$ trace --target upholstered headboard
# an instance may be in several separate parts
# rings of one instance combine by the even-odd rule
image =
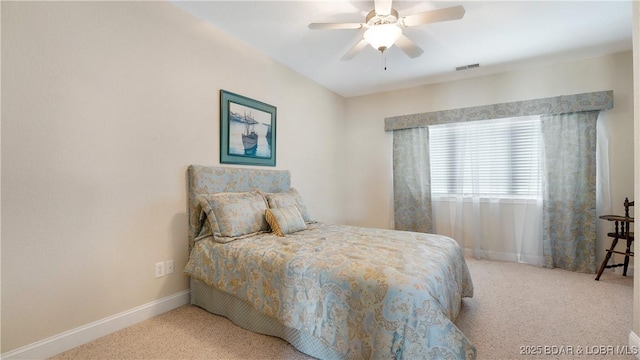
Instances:
[[[202,224],[200,220],[200,209],[198,197],[199,195],[223,192],[240,192],[249,191],[257,189],[266,192],[287,192],[291,186],[289,170],[272,170],[210,166],[190,165],[187,172],[188,176],[187,182],[188,188],[189,248],[191,249],[194,244],[194,240],[200,232]]]

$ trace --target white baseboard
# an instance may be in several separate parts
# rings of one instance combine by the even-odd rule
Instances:
[[[629,277],[633,277],[634,275],[634,265],[629,265],[627,271],[627,276]],[[615,267],[617,268],[613,268],[614,272],[618,275],[622,275],[623,273],[623,267]]]
[[[640,338],[635,332],[631,331],[629,335],[629,349],[630,349],[634,352],[635,352],[637,358],[640,359]]]
[[[114,332],[187,304],[190,302],[190,290],[183,291],[163,298],[111,316],[31,344],[0,355],[0,359],[4,360],[25,359],[44,359],[53,356]]]
[[[479,258],[495,261],[522,263],[538,266],[544,266],[544,257],[540,256],[535,256],[533,255],[525,257],[521,255],[520,257],[516,254],[499,252],[491,251],[482,251],[482,256]],[[475,258],[474,249],[464,248],[464,257],[470,257]]]

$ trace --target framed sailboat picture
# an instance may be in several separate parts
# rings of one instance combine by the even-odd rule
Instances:
[[[220,136],[221,140],[220,163],[268,166],[275,166],[276,162],[276,107],[244,96],[221,90],[220,95]]]

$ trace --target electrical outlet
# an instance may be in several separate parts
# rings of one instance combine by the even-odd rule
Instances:
[[[165,263],[163,262],[159,262],[155,264],[155,277],[158,278],[165,276]]]
[[[165,262],[166,273],[167,275],[170,274],[174,273],[174,260],[170,260]]]

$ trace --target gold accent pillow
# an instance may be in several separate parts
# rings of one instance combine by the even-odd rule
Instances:
[[[307,228],[306,224],[298,208],[294,206],[277,208],[270,209],[266,209],[265,216],[267,222],[275,234],[282,237],[286,234],[306,230]]]

